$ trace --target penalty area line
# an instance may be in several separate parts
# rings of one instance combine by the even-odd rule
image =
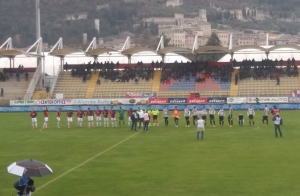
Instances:
[[[134,134],[121,141],[114,145],[99,153],[85,161],[78,165],[74,167],[57,177],[41,186],[42,187],[37,188],[35,192],[39,191],[40,190],[50,184],[61,178],[71,172],[82,166],[87,163],[93,160],[103,154],[114,148],[128,140],[136,135],[140,133],[141,132],[138,132]]]

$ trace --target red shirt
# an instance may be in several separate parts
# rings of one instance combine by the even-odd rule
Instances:
[[[30,114],[30,115],[32,118],[36,118],[37,114],[35,111],[32,111]]]
[[[280,113],[280,110],[278,109],[273,109],[273,115],[276,115]]]
[[[85,113],[81,110],[78,110],[77,115],[78,118],[82,118],[84,114]]]
[[[96,116],[100,116],[101,115],[101,111],[97,109],[95,112]]]
[[[115,118],[116,114],[115,110],[110,110],[110,114],[111,118]]]
[[[102,111],[103,117],[106,118],[108,117],[108,111],[106,109]]]
[[[132,110],[128,110],[128,116],[130,117],[131,116],[133,111]]]
[[[89,116],[93,116],[93,111],[91,110],[87,110],[87,115]]]
[[[44,110],[44,117],[48,117],[48,110]]]
[[[61,111],[59,109],[57,112],[57,117],[61,117]]]
[[[71,116],[72,118],[73,112],[69,112],[71,111],[67,112],[67,116],[70,118]]]

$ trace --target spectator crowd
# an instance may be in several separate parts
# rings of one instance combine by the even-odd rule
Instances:
[[[168,83],[169,80],[172,79],[180,81],[182,78],[188,81],[194,81],[200,83],[205,83],[205,79],[208,78],[212,78],[216,80],[219,80],[224,83],[226,82],[230,82],[231,80],[231,75],[233,71],[233,69],[232,65],[224,65],[220,66],[211,64],[207,61],[203,62],[201,61],[182,63],[184,62],[178,63],[177,61],[174,63],[168,64],[164,64],[162,69],[163,71],[161,81],[163,83]],[[197,75],[197,73],[201,73]]]
[[[255,80],[264,80],[268,79],[275,80],[277,81],[277,85],[279,85],[280,77],[285,77],[283,76],[292,77],[298,77],[298,69],[295,63],[295,59],[293,58],[292,60],[288,59],[286,66],[284,66],[282,58],[279,62],[277,59],[275,61],[267,59],[263,60],[259,62],[255,62],[255,60],[245,60],[241,62],[240,67],[239,73],[235,76],[235,81],[237,85],[238,80],[243,80],[247,79],[252,78]],[[232,62],[235,64],[236,62],[237,61]]]

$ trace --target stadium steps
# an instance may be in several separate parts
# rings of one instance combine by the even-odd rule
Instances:
[[[97,71],[98,72],[93,72],[91,76],[91,78],[88,85],[87,90],[85,97],[86,99],[90,99],[93,98],[97,82],[97,81],[99,77],[99,72]]]
[[[160,83],[162,74],[162,70],[158,70],[154,71],[154,74],[152,88],[152,92],[156,92],[157,93],[159,91],[160,87]]]
[[[44,90],[40,90],[38,91],[36,90],[33,95],[32,98],[33,100],[42,99],[50,99],[49,95],[48,97],[46,91]]]
[[[235,85],[235,75],[240,71],[237,69],[236,68],[232,74],[231,79],[230,93],[230,97],[237,97],[238,93],[239,86],[237,85]]]

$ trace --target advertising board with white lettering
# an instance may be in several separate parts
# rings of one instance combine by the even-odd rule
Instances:
[[[149,104],[168,104],[168,98],[149,98]]]
[[[35,105],[35,100],[10,100],[10,106],[22,106]]]
[[[245,97],[228,97],[227,99],[227,103],[230,104],[240,104],[247,103],[247,98]]]
[[[168,103],[171,104],[186,104],[187,103],[187,99],[185,98],[168,98]]]
[[[288,97],[257,97],[259,101],[259,103],[288,103],[289,101]],[[248,97],[247,99],[247,103],[256,103],[256,97]]]
[[[213,103],[222,104],[227,103],[227,98],[225,97],[221,97],[217,98],[207,98],[207,103],[208,103],[215,104]]]
[[[207,98],[187,98],[187,103],[190,104],[205,104],[207,102]]]
[[[53,99],[51,100],[35,100],[35,105],[72,105],[72,99],[68,100],[60,99]]]
[[[134,98],[130,99],[111,99],[111,104],[114,105],[127,105],[125,104],[129,105],[127,104],[139,105],[143,105],[148,104],[148,98]]]
[[[148,93],[132,92],[127,92],[126,94],[126,98],[156,98],[156,93]]]
[[[109,99],[73,99],[72,101],[72,105],[109,105],[111,104],[111,100]]]

